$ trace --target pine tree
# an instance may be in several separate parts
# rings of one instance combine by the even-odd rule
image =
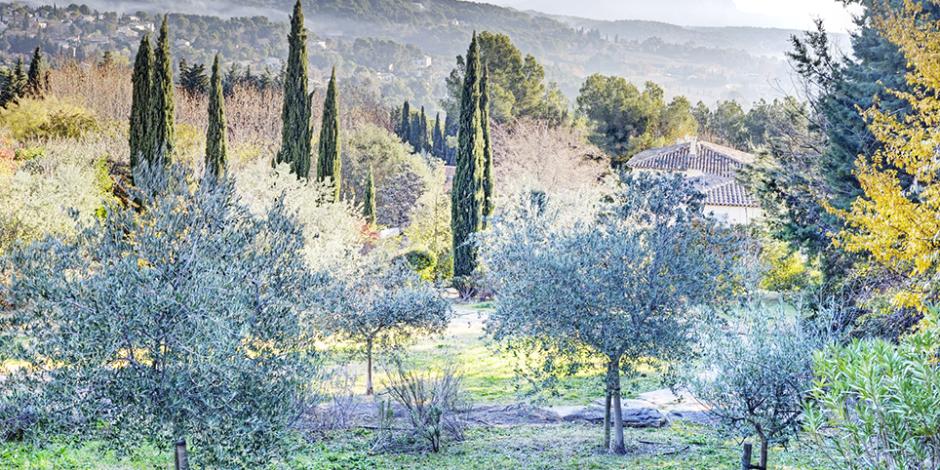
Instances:
[[[334,188],[334,201],[339,200],[341,188],[341,161],[339,135],[340,130],[338,104],[338,93],[336,81],[335,66],[334,68],[328,86],[325,100],[318,149],[317,178],[320,182],[331,178]]]
[[[152,88],[150,100],[151,118],[151,126],[149,130],[150,140],[149,149],[150,153],[148,157],[151,164],[157,163],[165,165],[170,162],[175,144],[175,114],[173,68],[170,52],[170,41],[168,29],[168,17],[164,15],[157,43],[152,80]]]
[[[132,78],[133,87],[129,131],[130,163],[132,174],[143,157],[148,159],[150,154],[149,145],[149,134],[151,126],[150,115],[150,100],[152,88],[152,70],[154,63],[154,54],[150,44],[150,35],[144,35],[141,40],[135,60]]]
[[[370,166],[367,177],[368,178],[364,200],[363,210],[363,214],[370,227],[375,225],[377,220],[377,216],[375,196],[375,191],[374,176],[372,167]]]
[[[488,68],[484,66],[482,73],[481,84],[480,111],[484,150],[483,159],[483,225],[485,229],[488,222],[488,218],[492,216],[495,210],[493,164],[492,151],[490,133],[490,106],[489,91]]]
[[[0,97],[0,107],[5,107],[12,103],[15,103],[25,93],[27,78],[22,59],[18,57],[13,70],[8,73],[8,77]]]
[[[195,64],[187,66],[184,61],[180,61],[180,71],[181,75],[180,80],[181,87],[191,96],[202,95],[208,93],[210,85],[210,79],[206,72],[205,64]]]
[[[411,141],[411,113],[409,101],[405,101],[402,109],[401,118],[401,122],[399,128],[399,135],[403,141],[401,142],[410,143]]]
[[[26,93],[30,96],[40,98],[44,95],[48,88],[45,61],[40,47],[35,47],[29,66],[26,85]]]
[[[454,275],[458,278],[466,278],[474,273],[477,263],[477,251],[470,241],[471,236],[482,229],[483,190],[482,186],[484,149],[484,140],[480,109],[481,90],[480,85],[480,71],[481,67],[477,37],[474,33],[467,55],[466,71],[461,102],[455,175],[452,192],[452,228],[454,259]]]
[[[291,21],[291,30],[289,36],[289,55],[284,80],[284,86],[282,116],[282,139],[281,148],[275,159],[275,163],[290,163],[292,172],[299,178],[309,178],[311,166],[311,116],[312,96],[308,91],[308,57],[306,45],[307,34],[300,0],[295,4]]]
[[[445,139],[439,112],[436,115],[435,121],[432,133],[432,148],[431,152],[433,156],[441,159],[446,160],[446,139]]]
[[[205,170],[207,177],[214,181],[224,177],[226,168],[227,156],[227,132],[222,84],[218,53],[214,60],[210,85],[208,112],[208,126],[206,140]]]

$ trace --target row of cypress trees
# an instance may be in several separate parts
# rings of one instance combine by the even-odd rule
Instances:
[[[171,162],[175,141],[175,90],[167,17],[164,15],[155,49],[151,47],[149,35],[143,35],[135,59],[132,80],[133,84],[129,136],[130,160],[132,177],[137,175],[141,164],[146,162],[151,167],[164,167]],[[210,83],[205,158],[206,176],[215,179],[223,176],[225,171],[227,147],[226,125],[218,54],[214,61]]]
[[[479,44],[474,32],[468,51],[460,111],[456,165],[452,193],[452,227],[455,279],[465,279],[473,274],[477,265],[477,251],[471,240],[473,234],[485,229],[487,217],[493,214],[494,206],[494,194],[492,148],[490,140],[489,112],[488,73],[481,63]]]
[[[291,30],[289,36],[289,53],[287,66],[284,78],[284,98],[282,112],[282,144],[273,164],[290,163],[291,171],[299,178],[310,179],[312,150],[311,145],[311,121],[313,95],[308,89],[308,55],[306,45],[307,34],[300,0],[295,3],[291,21]],[[341,177],[340,132],[338,92],[334,67],[327,89],[318,148],[318,155],[316,177],[318,181],[332,180],[334,186],[333,197],[338,200],[341,190]]]
[[[439,111],[435,117],[434,123],[430,124],[424,107],[422,106],[419,112],[412,112],[409,101],[405,101],[401,109],[397,112],[398,122],[395,127],[395,131],[402,141],[411,145],[416,152],[424,152],[446,161],[447,156],[446,138]]]

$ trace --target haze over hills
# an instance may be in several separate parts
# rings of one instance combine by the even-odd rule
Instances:
[[[790,69],[784,57],[791,35],[801,33],[797,30],[729,27],[687,27],[647,21],[605,21],[555,16],[480,3],[451,0],[319,0],[305,2],[306,18],[313,37],[334,40],[324,47],[335,48],[359,38],[383,39],[406,47],[411,55],[425,54],[431,60],[428,68],[391,67],[372,60],[368,66],[378,72],[406,76],[413,99],[431,104],[442,95],[441,83],[454,64],[454,56],[463,54],[472,31],[486,30],[508,34],[524,53],[532,53],[545,67],[548,78],[558,83],[568,98],[573,100],[585,77],[592,73],[620,75],[637,84],[650,80],[661,84],[669,95],[684,95],[694,102],[700,100],[710,103],[720,99],[736,99],[746,104],[758,99],[780,96],[790,89]],[[278,24],[286,22],[293,0],[205,0],[183,1],[141,0],[85,0],[94,9],[129,14],[139,11],[180,13],[226,17],[260,15]],[[62,3],[48,0],[28,0],[31,5]],[[256,60],[271,62],[268,54]],[[344,59],[363,65],[352,56]],[[205,51],[196,58],[206,57],[212,51]],[[844,42],[847,36],[837,36],[837,42]],[[413,83],[418,76],[424,85]]]

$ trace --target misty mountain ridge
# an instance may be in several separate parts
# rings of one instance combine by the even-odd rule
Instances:
[[[736,99],[746,104],[761,98],[772,98],[786,94],[791,82],[791,70],[784,57],[791,35],[802,33],[796,30],[742,27],[692,27],[641,20],[605,21],[563,16],[556,16],[480,3],[451,0],[318,0],[304,2],[305,17],[313,36],[353,40],[357,38],[382,39],[420,50],[432,60],[428,71],[421,71],[428,94],[440,97],[440,82],[453,66],[455,55],[464,54],[471,32],[485,30],[508,34],[524,53],[534,55],[545,67],[548,78],[557,83],[572,101],[585,77],[593,73],[620,75],[637,84],[649,80],[661,84],[669,95],[684,95],[694,102],[700,100],[710,103],[720,99]],[[130,14],[138,11],[182,13],[225,17],[251,15],[262,15],[278,23],[287,21],[294,0],[202,0],[169,2],[156,0],[85,0],[94,9]],[[58,3],[44,0],[27,0],[32,5]],[[837,44],[847,42],[847,35],[834,35]]]

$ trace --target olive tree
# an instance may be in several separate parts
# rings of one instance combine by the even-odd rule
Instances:
[[[102,218],[68,238],[48,237],[29,246],[18,246],[0,261],[0,294],[5,307],[0,318],[0,356],[25,365],[7,377],[0,393],[0,424],[23,424],[22,435],[46,443],[50,434],[68,434],[83,438],[100,438],[118,445],[138,445],[141,441],[164,446],[184,437],[194,445],[196,462],[209,467],[250,467],[284,458],[292,424],[310,398],[319,363],[313,341],[319,335],[307,313],[323,280],[308,271],[303,259],[304,232],[280,203],[263,215],[254,217],[239,201],[230,182],[196,188],[191,176],[177,169],[156,187],[163,188],[157,196],[145,191],[134,195],[141,207],[109,206]]]
[[[784,444],[801,429],[805,400],[813,387],[813,360],[815,352],[825,347],[835,336],[830,330],[827,320],[832,317],[826,312],[787,311],[783,306],[772,307],[762,304],[747,305],[728,318],[726,322],[716,322],[706,327],[701,349],[700,361],[689,369],[688,383],[694,396],[709,407],[709,413],[716,417],[724,432],[731,437],[758,436],[761,445],[760,468],[767,468],[768,444]]]
[[[353,263],[347,269],[333,273],[328,301],[324,303],[325,315],[324,324],[330,333],[355,342],[367,360],[366,395],[373,395],[373,354],[377,346],[387,346],[400,345],[417,334],[442,332],[446,327],[452,312],[449,304],[432,285],[422,279],[402,260],[391,262],[376,254]]]
[[[616,189],[599,204],[572,216],[543,198],[521,198],[527,202],[502,213],[479,242],[490,282],[496,294],[496,308],[486,327],[495,340],[530,344],[551,345],[547,359],[556,364],[584,353],[602,360],[607,367],[606,394],[605,445],[614,453],[625,453],[621,404],[621,372],[629,372],[642,360],[655,359],[659,365],[681,360],[692,349],[694,334],[707,310],[702,306],[721,303],[733,288],[733,261],[739,242],[735,234],[702,216],[701,196],[682,178],[624,174]],[[614,438],[610,440],[610,425],[614,427]]]

